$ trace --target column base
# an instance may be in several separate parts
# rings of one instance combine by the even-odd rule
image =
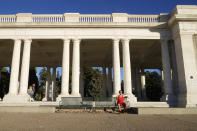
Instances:
[[[22,95],[17,95],[7,94],[9,95],[5,95],[3,99],[3,102],[8,103],[25,103],[30,102],[30,96],[28,94]]]
[[[128,107],[132,107],[132,106],[136,105],[137,101],[137,99],[133,94],[129,94],[127,96],[129,97],[127,99],[128,103]]]
[[[176,96],[172,94],[167,94],[169,95],[163,95],[161,99],[160,100],[160,101],[165,102],[167,102],[167,105],[168,103],[170,107],[176,107],[178,103],[177,96]]]
[[[62,94],[58,95],[58,97],[56,99],[57,102],[59,102],[63,99],[60,98],[65,97],[70,97],[70,95],[69,94],[65,95]]]
[[[46,97],[45,96],[42,100],[43,102],[47,102],[48,101]]]
[[[77,93],[78,94],[71,94],[70,97],[81,97],[81,94]]]

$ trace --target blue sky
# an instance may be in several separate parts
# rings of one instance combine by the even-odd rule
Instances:
[[[106,14],[117,13],[122,12],[132,14],[152,14],[167,13],[171,12],[176,5],[192,5],[196,4],[197,6],[197,0],[1,0],[0,7],[0,14],[10,14],[23,13],[44,14],[62,14],[68,12],[77,12],[83,14]],[[61,67],[57,69],[61,72]],[[40,69],[42,68],[38,68],[38,72]],[[121,71],[122,73],[122,68]]]
[[[168,13],[178,4],[196,4],[197,6],[197,0],[1,0],[0,9],[0,14],[13,14],[27,12],[25,13],[44,14],[60,14],[68,12],[78,12],[82,14],[92,14],[96,13],[97,14],[106,13],[121,12],[125,12],[131,14],[151,14]]]

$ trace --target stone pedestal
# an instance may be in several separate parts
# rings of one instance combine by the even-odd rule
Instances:
[[[71,96],[69,94],[65,95],[60,95],[62,94],[58,95],[58,97],[56,99],[57,103],[58,102],[62,101],[62,98],[67,98]]]
[[[137,98],[132,94],[126,96],[128,96],[127,100],[128,106],[128,107],[132,107],[136,105],[137,101]]]
[[[30,101],[30,96],[28,94],[20,95],[9,95],[9,94],[5,96],[3,100],[4,103],[26,103]]]

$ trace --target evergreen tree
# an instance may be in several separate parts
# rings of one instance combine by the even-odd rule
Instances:
[[[85,89],[85,96],[87,97],[91,97],[94,99],[92,100],[97,100],[98,98],[102,96],[102,86],[103,88],[102,84],[103,82],[101,70],[100,72],[98,69],[94,69],[90,67],[85,67],[84,69],[84,73]]]
[[[5,95],[8,93],[9,89],[10,75],[10,74],[7,69],[6,67],[3,67],[1,71],[1,75],[0,88],[0,98],[2,99],[4,96]]]
[[[39,89],[38,90],[39,86],[39,83],[38,78],[36,74],[37,70],[36,72],[37,68],[35,66],[34,68],[30,68],[29,73],[29,86],[33,84],[37,85],[36,86],[35,91],[35,95]]]
[[[39,77],[40,75],[39,80],[39,85],[37,89],[37,92],[35,96],[35,100],[41,101],[42,99],[43,98],[44,98],[45,89],[47,76],[47,69],[46,68],[42,68],[39,73]]]
[[[163,92],[162,94],[161,83],[161,76],[156,72],[151,72],[147,71],[145,75],[146,77],[146,86],[145,84],[146,88],[146,93],[148,98],[152,101],[160,101],[160,97],[161,99]]]

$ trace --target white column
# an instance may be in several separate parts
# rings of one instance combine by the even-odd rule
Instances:
[[[163,91],[165,91],[165,95],[163,96],[166,96],[166,100],[168,100],[169,95],[172,95],[173,91],[172,93],[172,85],[171,74],[170,61],[168,47],[168,41],[166,40],[162,40],[161,46],[162,58],[163,71],[164,77],[164,86],[165,90]]]
[[[60,96],[69,96],[68,87],[69,89],[69,66],[70,56],[69,58],[70,52],[69,54],[70,48],[70,41],[69,39],[65,39],[63,42],[63,52],[62,67],[62,75],[61,88],[61,92]]]
[[[136,84],[137,90],[137,94],[138,98],[137,96],[138,100],[140,100],[142,99],[142,95],[141,82],[141,75],[138,68],[136,68]]]
[[[131,68],[132,79],[132,83],[133,87],[132,85],[134,92],[135,96],[137,96],[137,88],[136,79],[137,81],[136,76],[136,68],[134,67]]]
[[[80,73],[80,92],[82,97],[84,97],[84,77],[83,79],[84,75],[84,72],[83,67],[79,70],[81,70]]]
[[[130,106],[135,103],[137,102],[137,100],[135,96],[133,95],[132,91],[131,70],[130,54],[129,39],[123,39],[122,41],[123,57],[123,66],[124,82],[124,92],[128,97],[127,101],[129,102],[129,106]]]
[[[79,80],[80,76],[79,78],[80,74],[80,40],[78,39],[74,39],[73,42],[73,54],[72,69],[72,90],[71,95],[75,97],[81,97],[79,91]]]
[[[111,96],[112,96],[112,68],[110,66],[108,69],[108,95]]]
[[[173,41],[171,41],[171,50],[172,54],[171,52],[172,58],[172,73],[173,87],[175,95],[178,95],[178,79],[177,66],[176,59],[175,46]]]
[[[130,49],[129,44],[129,39],[125,39],[123,40],[122,41],[123,57],[123,66],[124,82],[124,93],[127,95],[133,95],[132,92],[131,73],[131,69],[130,58],[130,54],[129,47]]]
[[[28,39],[27,39],[25,40],[24,41],[23,55],[22,62],[21,74],[20,81],[20,87],[19,94],[22,95],[27,95],[28,84],[29,78],[29,74],[30,60],[31,44],[32,40]]]
[[[50,81],[50,67],[47,67],[47,76],[45,90],[45,96],[42,101],[48,101],[49,99],[49,95]]]
[[[47,78],[48,83],[47,92],[47,100],[49,100],[49,91],[51,87],[51,71],[50,73],[51,68],[49,67],[48,66],[47,75],[48,73]]]
[[[114,74],[113,80],[114,78],[113,85],[114,83],[113,89],[114,87],[113,92],[113,97],[115,97],[119,94],[119,90],[121,90],[121,83],[120,79],[121,81],[120,72],[120,62],[119,47],[119,41],[118,39],[114,39],[113,42],[113,76]]]
[[[107,89],[106,91],[106,67],[104,67],[102,68],[103,74],[103,97],[104,97],[108,96],[106,94]]]
[[[19,70],[20,58],[21,44],[21,40],[17,40],[19,39],[15,40],[14,45],[14,47],[12,59],[11,74],[10,78],[9,93],[11,95],[17,95],[18,93],[18,82]]]
[[[52,101],[55,101],[56,99],[56,67],[53,67],[52,80]]]
[[[142,96],[143,100],[147,100],[146,93],[145,80],[145,74],[143,74],[145,73],[141,74],[141,84],[142,88],[141,86],[142,90]]]

